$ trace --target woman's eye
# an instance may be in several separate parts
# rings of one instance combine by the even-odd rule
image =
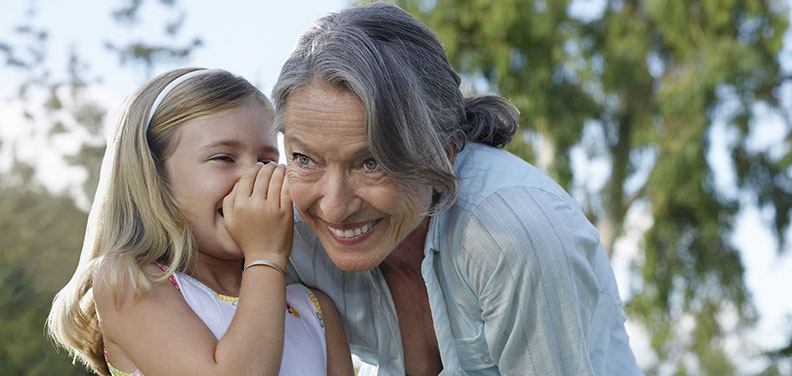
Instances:
[[[310,164],[311,160],[309,157],[303,154],[297,153],[293,153],[293,156],[297,163],[301,165],[306,165]]]
[[[375,171],[378,169],[379,165],[377,160],[373,158],[369,158],[363,162],[363,168],[368,171]]]

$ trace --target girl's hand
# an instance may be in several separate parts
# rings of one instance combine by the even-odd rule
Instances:
[[[258,163],[243,175],[235,185],[230,194],[223,199],[224,224],[234,240],[241,249],[246,260],[264,259],[275,262],[284,267],[291,252],[293,229],[293,214],[292,203],[285,174],[286,168],[282,165]]]

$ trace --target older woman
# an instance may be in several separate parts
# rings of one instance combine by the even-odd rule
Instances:
[[[328,15],[302,36],[282,70],[272,95],[277,107],[276,124],[284,134],[290,190],[299,216],[289,271],[290,277],[319,288],[333,298],[344,321],[352,350],[365,362],[379,365],[380,374],[436,375],[441,374],[639,374],[624,328],[621,303],[611,266],[596,231],[573,201],[557,184],[527,163],[502,149],[517,129],[516,110],[503,98],[492,96],[462,98],[459,77],[451,68],[441,43],[428,28],[396,6],[377,4]]]

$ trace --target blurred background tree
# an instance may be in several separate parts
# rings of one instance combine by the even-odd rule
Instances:
[[[87,218],[86,209],[95,191],[99,169],[105,146],[104,127],[108,108],[89,92],[90,84],[100,82],[100,78],[93,78],[90,65],[81,60],[79,51],[73,49],[67,61],[68,78],[60,80],[54,77],[48,64],[49,34],[45,27],[37,26],[38,2],[29,1],[29,8],[25,18],[16,26],[13,40],[0,40],[0,58],[4,58],[5,67],[15,71],[21,79],[14,99],[22,105],[23,116],[28,125],[25,140],[33,139],[42,128],[34,125],[47,124],[47,148],[58,149],[57,143],[65,137],[82,141],[78,151],[64,156],[69,163],[86,169],[87,177],[81,189],[66,193],[53,194],[34,178],[34,167],[16,158],[17,143],[4,142],[0,146],[12,160],[10,168],[0,172],[0,288],[4,293],[0,297],[0,375],[89,375],[88,371],[80,366],[74,366],[64,350],[57,352],[45,334],[44,323],[55,293],[66,284],[77,264]],[[156,3],[171,17],[164,26],[166,43],[148,43],[144,41],[105,41],[106,51],[117,54],[120,65],[143,71],[141,77],[148,78],[160,64],[187,61],[194,49],[201,46],[201,39],[196,37],[184,45],[178,45],[172,39],[178,35],[186,12],[173,0],[160,0]],[[128,0],[112,13],[118,27],[131,31],[138,25],[138,15],[143,0]],[[0,127],[7,126],[0,118]]]
[[[73,199],[65,195],[53,195],[33,180],[31,167],[18,161],[13,169],[0,176],[0,276],[0,288],[4,292],[0,297],[0,336],[3,340],[0,350],[0,375],[87,375],[87,371],[81,367],[71,366],[71,360],[63,353],[56,353],[44,336],[43,321],[49,312],[53,294],[70,278],[70,271],[63,264],[76,265],[77,255],[74,250],[80,247],[87,214],[76,206]]]
[[[473,83],[473,91],[495,92],[510,98],[520,111],[521,128],[509,149],[549,173],[581,201],[612,257],[616,240],[624,233],[626,214],[634,208],[647,212],[653,220],[644,237],[626,307],[627,314],[648,332],[657,361],[646,373],[728,375],[737,371],[723,348],[725,337],[752,325],[757,317],[743,277],[744,265],[731,239],[735,217],[743,205],[758,205],[771,211],[779,251],[786,248],[792,204],[792,120],[781,102],[781,91],[789,88],[789,73],[782,71],[778,57],[789,21],[787,3],[775,0],[738,1],[728,0],[607,0],[596,2],[557,0],[502,0],[498,1],[454,0],[399,0],[398,4],[426,23],[443,41],[454,66]],[[727,190],[717,185],[709,155],[714,128],[735,135],[729,147],[737,186]],[[748,136],[766,131],[766,124],[756,120],[759,107],[778,114],[785,125],[778,152],[751,149]],[[607,178],[596,188],[576,182],[572,155],[582,149],[588,160],[606,164]],[[766,373],[778,372],[774,362]],[[581,11],[586,2],[596,8]],[[736,323],[726,321],[736,315]]]

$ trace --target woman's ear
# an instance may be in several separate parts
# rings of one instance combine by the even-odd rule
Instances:
[[[446,149],[446,153],[449,161],[452,167],[454,166],[456,151],[457,153],[457,141],[456,137],[453,137],[448,143],[445,149]]]
[[[457,140],[455,136],[447,144],[445,149],[447,156],[449,162],[452,167],[454,166],[455,158],[457,150]],[[441,193],[444,189],[438,186],[434,186],[433,191],[437,194]]]

